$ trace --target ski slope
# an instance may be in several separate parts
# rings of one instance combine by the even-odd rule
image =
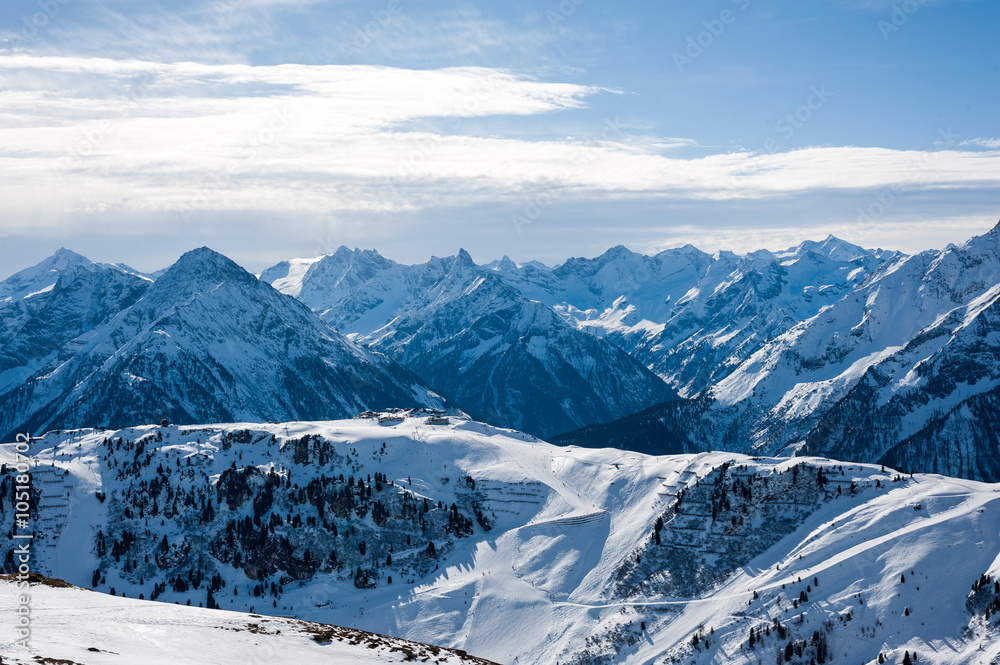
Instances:
[[[378,492],[411,495],[432,505],[480,506],[493,525],[488,532],[477,523],[469,536],[436,538],[437,558],[425,557],[423,540],[391,551],[392,563],[378,567],[375,588],[357,588],[351,580],[354,562],[342,571],[326,566],[300,581],[288,581],[277,596],[254,597],[249,591],[256,582],[237,566],[209,557],[207,575],[220,574],[227,585],[214,595],[221,608],[334,624],[462,650],[499,663],[774,663],[776,650],[822,631],[835,662],[874,663],[880,653],[897,663],[908,650],[927,663],[988,662],[1000,653],[996,624],[966,608],[971,585],[984,574],[1000,575],[1000,496],[997,486],[933,475],[904,476],[891,469],[815,458],[756,458],[728,453],[654,457],[618,450],[556,447],[524,434],[452,417],[448,425],[432,425],[412,415],[383,425],[371,418],[339,421],[131,428],[114,432],[87,430],[47,434],[33,449],[41,468],[64,470],[71,476],[68,516],[54,546],[40,549],[39,571],[89,588],[96,566],[106,575],[97,587],[135,598],[172,574],[147,566],[144,580],[95,554],[94,533],[117,528],[110,508],[125,485],[121,456],[104,439],[142,440],[151,465],[177,468],[170,483],[217,483],[225,470],[251,466],[287,474],[301,487],[333,470],[360,477],[381,473],[394,483]],[[346,531],[364,534],[371,559],[384,559],[393,530],[352,513],[336,520],[340,540],[328,541],[318,527],[304,525],[293,530],[311,543],[347,542]],[[163,536],[172,543],[185,536],[176,519],[132,519],[150,553]],[[295,442],[308,434],[330,443],[342,455],[324,467],[314,460],[294,461]],[[751,627],[773,626],[777,618],[788,638],[766,637],[751,650],[746,643]],[[198,605],[205,590],[176,592],[168,588],[159,600]],[[252,431],[254,442],[224,449],[223,438],[241,430]],[[228,516],[229,508],[220,501],[212,530]],[[662,545],[653,543],[656,518],[663,520]],[[0,462],[12,462],[10,446],[2,447]],[[247,515],[249,501],[234,512]]]
[[[6,634],[0,640],[4,664],[33,665],[39,662],[84,665],[120,664],[145,665],[196,663],[203,665],[261,665],[279,662],[302,663],[336,663],[340,665],[367,665],[429,660],[442,665],[490,665],[488,661],[437,647],[355,630],[244,613],[204,609],[114,597],[69,586],[52,586],[56,579],[30,585],[27,591],[16,587],[16,582],[6,575],[0,582],[3,592],[0,602],[5,616],[14,616],[14,594],[29,593],[32,605],[31,638],[27,650],[11,643]]]

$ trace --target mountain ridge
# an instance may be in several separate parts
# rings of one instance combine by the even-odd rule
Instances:
[[[206,248],[189,251],[145,290],[140,298],[79,338],[80,347],[67,361],[38,375],[1,398],[7,407],[0,431],[36,431],[85,423],[120,425],[165,417],[178,422],[236,419],[286,419],[293,414],[302,417],[340,417],[378,406],[443,406],[443,402],[414,377],[384,356],[361,349],[315,318],[303,304],[279,293],[220,254]]]
[[[656,457],[617,450],[555,447],[528,435],[459,418],[431,419],[413,410],[338,421],[141,427],[51,432],[31,443],[29,453],[41,461],[32,471],[33,570],[105,592],[108,606],[144,595],[164,603],[161,611],[179,622],[185,604],[253,612],[262,626],[289,616],[459,649],[505,664],[635,665],[667,661],[752,665],[791,653],[790,663],[899,660],[905,650],[927,663],[978,662],[1000,656],[1000,628],[994,608],[1000,606],[1000,500],[996,485],[816,457],[774,458],[719,452]],[[0,492],[15,483],[15,445],[0,445]],[[14,510],[0,507],[0,528],[14,528]],[[2,567],[15,569],[10,549]]]

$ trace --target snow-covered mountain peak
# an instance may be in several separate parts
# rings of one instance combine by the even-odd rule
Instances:
[[[978,254],[985,254],[992,253],[995,255],[1000,255],[1000,222],[988,231],[980,235],[973,237],[957,246],[949,246],[949,249],[956,251],[961,251]]]
[[[616,266],[620,267],[642,261],[648,257],[634,252],[623,245],[618,245],[610,248],[596,258],[571,257],[553,270],[554,275],[562,279],[573,278],[577,279],[590,277],[599,273],[609,266]]]
[[[838,238],[831,234],[822,241],[804,241],[798,245],[781,252],[776,252],[777,256],[783,259],[790,257],[799,257],[811,252],[815,253],[837,262],[847,263],[863,259],[871,255],[872,251],[850,243]]]
[[[619,244],[612,247],[605,251],[598,259],[599,261],[606,262],[612,260],[619,260],[626,257],[630,257],[638,254],[623,245]]]
[[[195,288],[225,282],[252,286],[258,282],[257,278],[229,258],[207,247],[202,247],[184,253],[156,282],[162,290],[174,290],[187,283]]]
[[[690,243],[688,243],[680,247],[665,249],[657,254],[665,254],[669,253],[674,254],[706,254],[704,251]]]
[[[446,281],[467,283],[470,279],[474,279],[484,276],[487,272],[475,263],[469,253],[464,249],[460,249],[458,253],[454,256],[448,257],[441,259],[441,268],[443,273],[446,277]]]
[[[64,247],[60,247],[51,258],[54,268],[58,268],[73,263],[90,263],[90,260],[82,255]]]
[[[302,288],[304,276],[312,266],[325,258],[321,256],[308,259],[294,259],[283,261],[263,271],[259,276],[260,280],[269,283],[276,289],[294,297],[298,297]]]
[[[502,273],[514,273],[521,267],[506,255],[505,255],[498,261],[494,261],[482,267],[486,269]]]
[[[0,282],[0,303],[17,301],[51,291],[62,275],[79,269],[96,270],[104,268],[83,256],[65,248],[60,248],[54,254],[35,265],[20,271]]]

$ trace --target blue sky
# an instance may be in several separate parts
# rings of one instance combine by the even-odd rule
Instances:
[[[596,0],[484,3],[407,0],[351,1],[217,0],[171,2],[18,0],[0,6],[0,277],[67,246],[96,260],[125,261],[143,270],[160,268],[191,247],[208,244],[255,271],[291,256],[310,256],[347,246],[374,247],[391,258],[410,263],[466,248],[481,263],[503,255],[554,264],[574,255],[593,256],[618,243],[646,253],[690,242],[707,250],[777,249],[831,233],[859,244],[914,251],[962,241],[993,226],[1000,217],[1000,52],[996,37],[1000,4],[989,0],[727,0],[606,3]]]

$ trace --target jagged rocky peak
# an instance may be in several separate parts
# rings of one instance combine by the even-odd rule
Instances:
[[[339,260],[349,259],[352,266],[361,266],[373,269],[383,269],[395,264],[394,262],[381,255],[376,249],[366,249],[356,248],[348,251],[346,247],[340,247],[333,257]]]
[[[600,259],[609,260],[618,259],[635,255],[636,253],[624,246],[619,244],[608,249],[601,255]]]
[[[478,267],[472,258],[469,252],[463,248],[460,248],[455,258],[455,267],[470,268],[474,268]]]
[[[366,280],[381,272],[389,269],[396,264],[373,249],[364,249],[356,248],[352,250],[342,245],[336,252],[324,256],[314,262],[303,276],[303,282],[314,281],[313,289],[325,285],[330,288],[349,275],[353,275],[357,279]]]
[[[511,259],[505,254],[500,260],[489,265],[490,269],[500,272],[516,272],[520,267]]]
[[[659,251],[653,257],[662,261],[675,261],[679,259],[693,260],[700,259],[710,259],[711,255],[689,243],[680,247],[670,248]]]
[[[428,275],[437,275],[454,279],[465,279],[474,274],[485,272],[485,270],[476,264],[469,253],[464,249],[460,249],[456,255],[445,257],[433,256],[424,266],[411,266],[410,269],[422,270]]]
[[[596,258],[574,257],[569,258],[557,268],[557,271],[566,274],[580,272],[581,270],[594,269],[598,269],[602,266],[612,262],[620,261],[639,255],[622,245],[617,245],[610,248]]]
[[[20,271],[7,278],[4,282],[15,280],[23,281],[53,271],[60,271],[68,268],[92,263],[89,259],[75,252],[61,247],[53,254],[35,265]]]

